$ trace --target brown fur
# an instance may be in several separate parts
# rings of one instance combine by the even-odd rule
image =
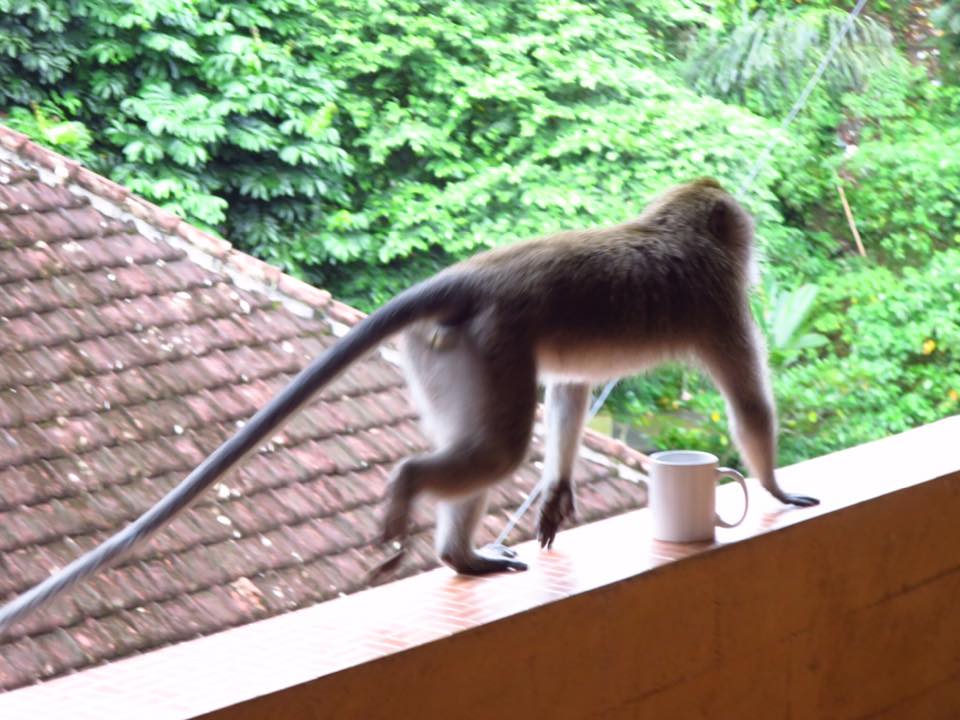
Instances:
[[[674,188],[655,200],[639,218],[611,227],[562,233],[482,253],[440,274],[469,290],[469,300],[456,313],[420,323],[405,333],[403,344],[408,378],[436,452],[404,461],[394,473],[385,531],[387,539],[403,538],[411,502],[424,491],[439,499],[437,546],[440,557],[460,572],[475,573],[522,567],[503,547],[476,552],[471,540],[484,508],[488,487],[515,469],[526,452],[533,424],[538,378],[547,381],[547,453],[544,472],[549,478],[539,520],[540,543],[550,546],[561,523],[574,512],[571,474],[592,383],[641,371],[668,358],[689,358],[702,365],[725,394],[734,420],[735,436],[750,467],[770,492],[783,501],[807,506],[814,499],[782,493],[773,476],[776,451],[774,408],[767,381],[762,342],[750,315],[746,292],[752,259],[752,223],[746,212],[713,180],[705,179]]]

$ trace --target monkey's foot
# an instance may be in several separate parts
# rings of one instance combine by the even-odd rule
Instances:
[[[502,545],[490,544],[476,551],[471,551],[467,556],[457,556],[445,553],[440,556],[442,560],[460,574],[473,575],[480,575],[508,571],[524,571],[528,569],[527,564],[515,559],[517,555],[516,551]]]
[[[516,558],[518,555],[517,551],[502,544],[494,543],[490,543],[482,547],[480,551],[482,553],[488,553],[507,558]]]
[[[551,548],[561,524],[567,519],[575,516],[575,507],[573,491],[571,484],[567,482],[558,484],[552,488],[540,507],[537,535],[541,548]]]
[[[371,584],[377,581],[385,575],[393,572],[399,565],[406,555],[406,548],[401,546],[398,550],[384,560],[370,568],[367,572],[364,579],[364,584]]]
[[[411,503],[408,495],[400,491],[395,487],[391,487],[388,491],[386,512],[384,519],[384,527],[381,539],[384,544],[398,541],[402,544],[407,534],[408,521],[411,510]]]

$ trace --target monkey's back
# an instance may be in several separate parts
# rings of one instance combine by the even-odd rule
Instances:
[[[513,336],[523,336],[534,346],[542,372],[596,379],[640,370],[668,355],[682,353],[693,338],[731,314],[746,311],[745,289],[751,241],[749,218],[730,197],[713,185],[700,188],[697,205],[684,198],[666,197],[637,219],[612,227],[562,233],[488,251],[462,263],[451,270],[471,274],[480,293],[479,305]],[[714,223],[718,199],[732,215],[730,224]]]

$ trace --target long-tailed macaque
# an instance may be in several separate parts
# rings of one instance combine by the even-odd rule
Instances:
[[[752,219],[715,180],[704,179],[674,188],[659,197],[637,218],[613,227],[568,232],[492,250],[454,266],[404,292],[356,325],[145,515],[100,546],[0,610],[0,632],[22,616],[121,554],[162,525],[275,431],[321,387],[392,335],[400,332],[406,374],[434,451],[406,459],[393,472],[386,510],[384,540],[404,542],[412,503],[425,493],[438,499],[436,545],[440,558],[459,573],[476,574],[526,568],[513,551],[499,546],[476,549],[473,535],[484,512],[489,488],[514,470],[526,455],[534,423],[538,380],[546,382],[546,489],[540,509],[538,533],[541,546],[551,546],[561,524],[575,512],[571,477],[592,384],[640,371],[666,359],[692,359],[707,371],[727,399],[737,443],[749,468],[778,500],[802,506],[816,504],[816,499],[784,493],[775,480],[776,439],[774,406],[766,374],[763,343],[752,319],[747,297],[753,242]]]

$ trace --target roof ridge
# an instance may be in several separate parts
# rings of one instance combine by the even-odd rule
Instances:
[[[225,272],[240,288],[260,290],[269,297],[279,300],[299,316],[312,316],[319,312],[342,324],[353,325],[364,316],[359,311],[333,298],[328,291],[317,288],[233,247],[230,242],[201,230],[178,216],[136,195],[126,188],[96,173],[83,165],[33,141],[26,135],[0,124],[0,151],[0,159],[19,166],[37,170],[41,181],[52,186],[63,186],[76,194],[88,197],[95,208],[108,217],[133,221],[141,233],[149,237],[160,235],[173,245],[186,250],[190,259],[207,269]]]
[[[629,468],[646,472],[650,459],[646,454],[634,449],[622,441],[590,428],[585,428],[583,436],[584,444],[590,449],[619,461]]]

